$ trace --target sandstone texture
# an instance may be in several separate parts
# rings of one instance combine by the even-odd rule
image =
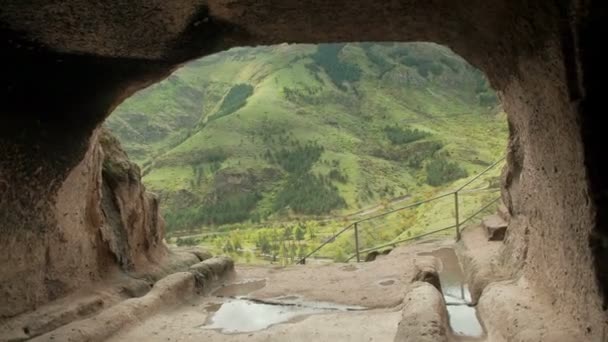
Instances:
[[[158,202],[152,194],[147,193],[141,182],[139,168],[131,163],[115,138],[101,130],[94,133],[84,160],[71,172],[58,190],[55,198],[52,218],[56,225],[56,230],[51,226],[38,230],[16,229],[14,233],[1,235],[2,249],[0,271],[2,278],[0,285],[0,317],[11,317],[76,290],[100,281],[118,270],[137,272],[151,272],[154,265],[159,263],[168,252],[163,242],[164,234],[164,224],[158,209]]]
[[[405,305],[402,312],[402,317],[394,342],[404,342],[408,341],[417,342],[448,342],[448,321],[443,296],[435,287],[427,283],[421,282],[414,282],[410,290],[407,294],[404,300]]]
[[[310,300],[371,308],[390,308],[398,306],[402,303],[412,281],[423,279],[438,284],[437,269],[438,261],[434,256],[418,254],[451,245],[451,240],[440,240],[434,242],[408,245],[398,247],[389,254],[372,262],[353,263],[309,264],[302,266],[254,266],[242,265],[238,267],[238,279],[266,279],[266,287],[250,293],[250,296],[257,299],[269,299],[278,297],[288,294],[294,294]]]
[[[236,265],[235,275],[226,286],[213,290],[204,297],[194,297],[183,305],[161,311],[138,324],[127,327],[112,337],[109,341],[127,341],[144,339],[148,341],[167,341],[167,339],[183,341],[326,341],[348,342],[391,341],[446,341],[447,327],[447,318],[442,295],[434,286],[424,282],[412,282],[412,278],[423,269],[436,274],[438,260],[432,256],[418,256],[420,252],[443,248],[452,244],[449,239],[397,247],[390,254],[372,262],[355,264],[295,265],[285,267]],[[205,329],[204,325],[212,319],[215,308],[237,296],[243,296],[257,303],[294,303],[307,307],[331,307],[337,305],[347,305],[351,310],[334,310],[303,316],[271,326],[266,329],[244,333],[228,334],[215,330]],[[260,311],[260,317],[251,317],[251,320],[264,319],[264,314]],[[198,264],[192,267],[190,271],[202,268]]]
[[[67,296],[40,307],[35,311],[18,315],[12,318],[0,321],[0,340],[21,341],[33,338],[39,340],[71,340],[75,341],[88,340],[101,341],[127,327],[162,311],[184,303],[200,294],[206,294],[234,276],[234,262],[228,257],[211,257],[207,252],[193,248],[171,250],[162,264],[158,264],[150,274],[118,272],[100,282],[79,290]],[[194,269],[205,269],[207,278],[199,279],[200,273]],[[198,255],[205,256],[203,260]]]

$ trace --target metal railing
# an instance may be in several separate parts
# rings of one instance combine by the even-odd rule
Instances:
[[[499,200],[500,196],[495,197],[483,205],[463,220],[461,220],[460,203],[461,196],[466,194],[475,193],[481,190],[500,190],[498,189],[478,189],[466,190],[464,189],[505,160],[504,156],[478,174],[456,189],[447,193],[401,207],[379,214],[356,221],[351,223],[326,240],[316,248],[303,257],[298,260],[297,264],[305,264],[307,259],[329,244],[334,242],[338,237],[352,229],[354,235],[355,253],[346,259],[347,262],[355,258],[357,262],[361,262],[361,254],[372,252],[383,248],[418,239],[452,229],[455,229],[455,237],[457,241],[461,239],[461,227],[466,223],[481,213]],[[449,225],[413,236],[409,236],[405,238],[398,239],[372,247],[360,249],[360,224],[386,217],[391,214],[418,207],[424,204],[438,201],[453,195],[454,201],[454,223]]]

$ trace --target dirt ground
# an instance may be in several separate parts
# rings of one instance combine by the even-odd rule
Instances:
[[[126,341],[186,341],[227,342],[250,341],[254,342],[263,341],[284,341],[299,342],[322,341],[351,341],[355,342],[380,341],[393,341],[402,314],[397,310],[376,310],[364,312],[345,312],[313,315],[287,323],[278,324],[264,330],[253,332],[237,334],[226,334],[213,330],[206,330],[200,327],[208,318],[209,313],[204,310],[204,303],[198,303],[188,307],[183,307],[177,310],[157,315],[131,330],[120,334],[109,340],[113,342]]]
[[[354,264],[298,265],[285,267],[265,266],[236,266],[237,277],[231,282],[240,283],[265,280],[259,289],[253,287],[248,289],[249,294],[218,290],[221,295],[244,295],[249,298],[279,302],[283,298],[297,298],[304,301],[332,303],[367,308],[363,311],[341,311],[301,316],[284,323],[280,323],[263,330],[237,334],[226,334],[216,330],[207,330],[202,327],[214,312],[208,308],[223,300],[215,296],[200,297],[186,305],[173,310],[160,313],[136,326],[113,337],[110,342],[139,340],[154,341],[307,341],[393,341],[402,317],[402,303],[412,280],[418,271],[419,265],[433,263],[434,258],[417,254],[452,244],[452,240],[437,240],[419,244],[399,247],[388,255],[379,257],[375,262]]]
[[[190,273],[174,274],[159,282],[149,294],[140,298],[129,299],[85,320],[73,322],[52,333],[39,337],[38,341],[50,341],[53,336],[77,336],[73,341],[79,341],[78,336],[93,336],[92,341],[223,341],[288,341],[292,342],[329,341],[447,342],[466,341],[500,342],[505,341],[535,342],[540,341],[555,342],[586,341],[573,327],[572,317],[557,313],[550,294],[544,292],[521,276],[509,277],[500,265],[501,242],[488,242],[481,227],[473,227],[464,231],[462,242],[455,244],[452,239],[428,240],[420,243],[401,246],[371,262],[363,263],[294,265],[285,267],[236,265],[236,274],[217,287],[209,296],[196,295],[195,277]],[[477,304],[478,314],[486,331],[482,338],[470,339],[451,336],[442,294],[429,284],[427,276],[441,272],[443,265],[429,253],[444,247],[453,247],[457,253],[472,292],[472,301]],[[283,304],[271,307],[282,316],[285,311],[298,312],[287,319],[275,321],[259,329],[228,331],[209,325],[217,323],[221,305],[232,303],[250,305]],[[239,315],[242,323],[259,320],[262,316],[236,310],[223,316],[232,323]],[[136,306],[136,310],[122,310],[129,306]],[[168,286],[159,286],[168,281]]]

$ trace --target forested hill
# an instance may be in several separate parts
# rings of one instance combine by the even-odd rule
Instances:
[[[233,49],[189,63],[162,82],[145,89],[126,101],[108,118],[107,125],[120,139],[131,157],[143,167],[147,187],[160,195],[169,230],[231,223],[289,219],[293,217],[339,215],[377,204],[394,197],[446,188],[453,181],[479,171],[502,154],[506,146],[507,128],[496,97],[482,74],[446,48],[428,43],[392,44],[357,43],[353,44],[291,45]]]

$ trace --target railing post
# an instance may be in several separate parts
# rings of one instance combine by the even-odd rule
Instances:
[[[456,241],[459,241],[461,237],[460,235],[460,231],[459,212],[459,208],[458,191],[456,191],[455,193],[454,191],[455,209],[455,219],[456,237]]]
[[[355,243],[356,255],[357,263],[361,262],[360,261],[359,244],[358,226],[357,223],[354,223],[354,229]]]

